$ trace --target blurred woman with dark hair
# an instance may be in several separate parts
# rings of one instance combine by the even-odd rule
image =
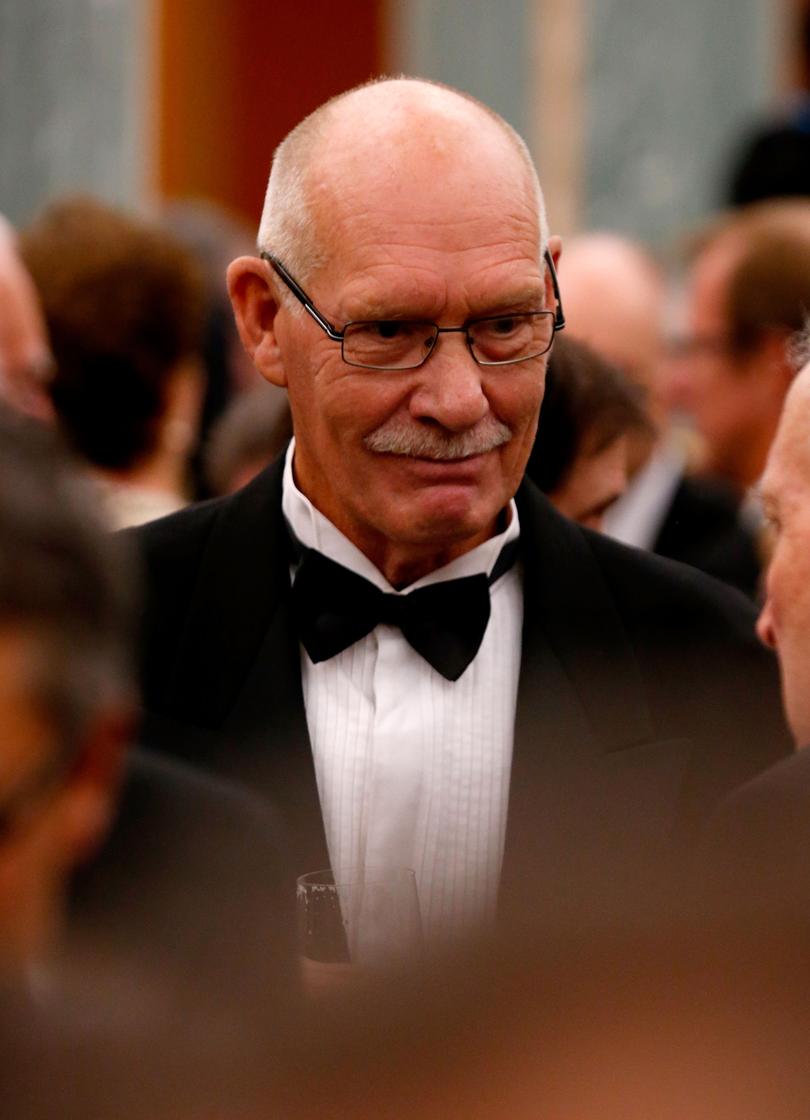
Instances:
[[[59,424],[75,451],[89,463],[102,488],[112,524],[116,527],[138,524],[176,510],[186,503],[188,460],[196,442],[204,384],[200,356],[204,309],[203,283],[190,253],[163,231],[91,198],[73,198],[51,204],[22,234],[19,249],[39,291],[56,368],[49,388]]]

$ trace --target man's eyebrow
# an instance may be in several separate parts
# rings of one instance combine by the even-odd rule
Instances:
[[[542,288],[524,288],[490,300],[474,304],[464,321],[481,318],[496,317],[507,312],[518,312],[542,310],[545,292]],[[430,315],[409,309],[407,300],[397,300],[372,297],[364,299],[353,306],[351,315],[347,316],[346,321],[405,320],[439,322]]]

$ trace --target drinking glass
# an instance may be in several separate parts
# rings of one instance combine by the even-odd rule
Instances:
[[[422,931],[415,875],[412,869],[401,867],[369,867],[335,876],[330,869],[303,874],[297,881],[297,907],[298,943],[305,986],[312,993],[344,983],[360,969],[378,969],[418,960],[422,954]]]

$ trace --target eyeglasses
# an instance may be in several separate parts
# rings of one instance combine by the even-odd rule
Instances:
[[[541,356],[550,350],[556,332],[564,328],[565,324],[557,277],[550,254],[546,250],[545,261],[550,273],[557,309],[506,314],[469,320],[460,327],[441,327],[434,323],[420,320],[384,320],[350,321],[339,331],[326,319],[303,289],[274,255],[264,251],[260,253],[308,313],[332,341],[340,342],[343,361],[352,366],[376,370],[405,370],[418,368],[430,357],[441,333],[464,333],[471,357],[482,367],[514,364]]]

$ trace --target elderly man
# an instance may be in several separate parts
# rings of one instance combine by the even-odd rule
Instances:
[[[51,363],[43,317],[33,283],[19,256],[15,232],[0,214],[0,399],[22,412],[41,420],[51,420],[52,408],[46,389]]]
[[[807,872],[807,853],[810,842],[810,661],[810,423],[810,361],[791,386],[760,487],[763,509],[774,534],[773,554],[767,577],[767,598],[757,626],[762,642],[776,650],[780,662],[784,708],[798,752],[746,785],[726,799],[712,825],[711,834],[725,856],[722,875],[737,888],[735,903],[763,915],[783,917],[786,910],[810,919],[810,895]]]
[[[241,336],[263,377],[289,390],[295,439],[285,458],[237,494],[140,529],[149,589],[144,619],[144,672],[150,741],[235,773],[284,799],[300,873],[331,864],[338,874],[366,864],[414,867],[428,935],[452,933],[491,918],[500,895],[549,914],[582,903],[606,875],[593,875],[594,860],[610,859],[619,879],[626,853],[660,853],[695,824],[721,793],[783,751],[771,664],[757,648],[746,607],[714,584],[592,535],[559,516],[522,476],[535,433],[549,349],[563,320],[553,265],[560,242],[548,236],[538,179],[524,144],[502,119],[472,98],[427,82],[397,78],[361,87],[326,104],[291,133],[275,155],[259,237],[261,256],[235,260],[227,277]]]

